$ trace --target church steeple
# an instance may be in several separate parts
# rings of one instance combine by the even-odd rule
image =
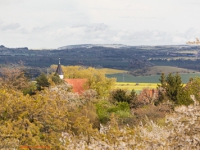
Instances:
[[[64,79],[64,75],[62,70],[60,62],[60,57],[59,60],[58,66],[56,70],[56,73],[59,75],[60,79]]]

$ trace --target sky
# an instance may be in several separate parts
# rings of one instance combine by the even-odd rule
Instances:
[[[140,45],[173,45],[184,44],[188,41],[193,41],[197,38],[200,38],[200,0],[0,0],[0,45],[3,45],[7,47],[27,47],[31,49],[52,48],[56,48],[69,45],[84,44],[111,44]]]

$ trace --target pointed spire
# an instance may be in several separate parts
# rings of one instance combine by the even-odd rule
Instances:
[[[59,61],[58,68],[57,66],[56,72],[60,77],[62,79],[65,77],[63,76],[64,74],[61,67],[60,63],[60,59],[59,57]]]

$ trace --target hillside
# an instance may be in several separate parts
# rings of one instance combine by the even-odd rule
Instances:
[[[53,64],[57,64],[60,57],[61,61],[61,64],[66,66],[70,65],[74,65],[89,66],[97,68],[110,68],[119,70],[123,70],[132,71],[134,75],[150,75],[166,71],[167,70],[186,72],[188,72],[187,70],[177,69],[178,68],[182,68],[198,71],[200,70],[200,61],[199,56],[200,50],[200,46],[178,45],[152,46],[130,46],[118,44],[104,44],[100,45],[86,44],[81,45],[74,45],[64,46],[56,49],[42,50],[35,50],[26,48],[8,48],[5,46],[0,46],[0,65],[14,63],[23,62],[25,66],[31,67],[33,68],[37,67],[45,69]],[[167,68],[169,67],[162,68],[162,66],[178,67],[176,68]],[[161,66],[161,68],[157,67],[153,66]]]
[[[199,73],[199,72],[194,70],[182,68],[170,66],[152,66],[152,67],[140,69],[134,70],[130,72],[132,75],[141,76],[141,75],[143,76],[154,75],[158,75],[162,73],[166,74],[173,73],[177,73],[177,72],[181,74],[188,73]]]
[[[112,48],[127,48],[132,46],[129,46],[121,44],[81,44],[79,45],[71,45],[60,47],[57,49],[60,50],[70,49],[83,48],[92,48],[97,47]]]
[[[97,69],[104,72],[106,73],[104,74],[115,74],[122,73],[126,73],[129,71],[123,70],[114,69],[106,68],[100,68],[102,69]]]
[[[153,66],[152,68],[151,66],[147,72],[147,74],[154,75],[154,74],[163,73],[167,74],[170,73],[178,73],[176,72],[183,73],[196,73],[197,71],[189,69],[179,68],[180,67],[165,66]]]

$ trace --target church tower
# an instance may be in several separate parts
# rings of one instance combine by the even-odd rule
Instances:
[[[60,62],[60,58],[59,57],[59,62],[58,66],[56,70],[56,73],[59,75],[60,79],[64,79],[64,75],[62,70]]]

